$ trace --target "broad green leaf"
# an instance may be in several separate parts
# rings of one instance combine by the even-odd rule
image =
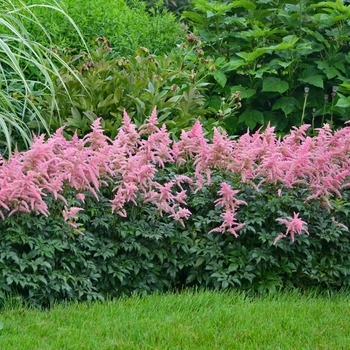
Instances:
[[[225,74],[221,71],[217,70],[218,71],[215,71],[213,75],[215,80],[218,82],[221,87],[225,87],[227,80],[227,78]]]
[[[344,87],[349,90],[350,90],[350,84],[345,83],[341,83],[343,84],[340,84],[340,86]]]
[[[246,110],[240,115],[239,119],[239,123],[240,123],[244,122],[251,130],[255,128],[257,124],[264,124],[264,118],[263,113],[257,110]]]
[[[287,82],[283,81],[279,78],[273,77],[268,77],[263,80],[263,87],[262,91],[267,92],[276,92],[283,93],[289,89],[289,85]]]
[[[312,85],[323,89],[324,87],[323,80],[323,76],[321,75],[312,75],[310,76],[298,79],[300,81],[304,83]]]
[[[263,65],[262,67],[256,70],[249,70],[248,73],[253,76],[257,79],[262,79],[265,72],[267,72],[271,74],[277,74],[277,71],[274,69],[269,66],[271,65]]]
[[[338,93],[339,97],[340,97],[336,104],[337,107],[344,108],[348,108],[350,105],[350,97],[347,97],[343,95]]]
[[[265,54],[268,50],[267,48],[257,48],[252,52],[246,53],[248,52],[238,52],[237,55],[238,56],[242,58],[249,63],[253,62],[254,61],[259,57]]]
[[[246,88],[240,85],[236,85],[231,87],[231,93],[236,93],[234,92],[239,91],[241,94],[241,98],[244,99],[252,97],[256,92],[256,89]]]
[[[181,16],[182,19],[189,19],[195,22],[203,24],[207,22],[203,16],[197,13],[189,11],[184,11]]]
[[[154,86],[150,81],[148,84],[148,90],[153,94],[155,90]]]
[[[205,260],[205,258],[201,257],[199,257],[196,262],[195,266],[197,267],[201,265]]]
[[[209,10],[209,11],[206,12],[207,18],[210,18],[216,15],[216,13],[213,13],[215,12]]]
[[[282,113],[278,113],[270,111],[271,112],[265,112],[264,115],[264,119],[265,123],[270,122],[271,125],[276,127],[276,131],[280,131],[285,130],[288,124],[289,118],[288,118]]]
[[[294,62],[292,61],[283,61],[280,59],[274,59],[269,62],[270,67],[275,67],[276,65],[280,67],[286,68],[292,64]]]
[[[232,59],[224,66],[228,71],[232,71],[236,70],[241,67],[246,65],[246,62],[244,60],[238,59]]]
[[[293,48],[296,43],[299,39],[297,36],[293,35],[290,35],[283,38],[283,42],[279,44],[267,47],[265,48],[268,50],[272,50],[276,51],[287,50]]]
[[[301,108],[301,104],[300,103],[296,98],[292,97],[282,97],[273,105],[272,110],[275,110],[282,109],[286,116],[292,112]]]
[[[230,8],[238,7],[242,7],[246,9],[254,10],[256,7],[256,5],[252,2],[245,0],[241,1],[232,1],[231,5],[230,3]]]

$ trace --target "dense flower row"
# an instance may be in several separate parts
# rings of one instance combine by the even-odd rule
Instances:
[[[91,191],[97,199],[101,186],[108,186],[112,181],[114,197],[111,201],[112,211],[126,217],[125,204],[131,201],[136,205],[140,197],[144,202],[153,202],[161,213],[167,213],[184,226],[184,221],[191,213],[186,207],[186,197],[185,182],[194,192],[211,183],[211,175],[213,171],[224,171],[240,178],[241,182],[251,184],[257,191],[263,182],[272,183],[278,188],[276,195],[283,196],[284,189],[299,186],[305,189],[306,196],[305,200],[320,200],[331,209],[329,198],[334,195],[341,197],[341,190],[349,185],[350,126],[332,133],[328,125],[318,130],[318,135],[314,137],[306,136],[307,124],[292,130],[290,134],[281,139],[274,134],[274,128],[269,126],[262,132],[258,131],[251,136],[248,132],[237,140],[232,140],[225,134],[215,129],[212,140],[206,138],[198,120],[190,131],[183,131],[178,142],[172,141],[164,125],[159,129],[155,109],[146,123],[137,130],[125,111],[122,125],[116,138],[111,140],[103,134],[99,119],[92,124],[92,132],[81,139],[76,136],[71,140],[66,140],[62,133],[63,127],[45,142],[44,135],[35,139],[30,149],[25,152],[15,152],[9,160],[0,159],[0,215],[3,219],[17,211],[29,212],[36,211],[49,216],[49,210],[44,198],[48,193],[65,203],[64,218],[76,228],[75,220],[77,212],[83,209],[78,207],[67,208],[68,204],[64,196],[64,189],[68,187],[75,189],[79,200],[85,202],[84,191]],[[238,206],[248,204],[237,199],[238,190],[232,189],[229,184],[222,182],[215,205],[223,207],[222,225],[211,231],[218,232],[230,232],[236,236],[238,231],[245,223],[238,223],[235,216]],[[183,164],[191,164],[193,171],[193,177],[179,175],[163,185],[155,181],[156,171],[169,163],[173,163],[175,169]],[[298,212],[292,217],[277,219],[288,226],[286,234],[290,234],[294,241],[294,233],[308,232]],[[277,240],[285,235],[279,235]]]

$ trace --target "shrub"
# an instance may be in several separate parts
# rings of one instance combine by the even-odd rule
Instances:
[[[241,133],[247,125],[251,129],[270,123],[275,126],[277,132],[287,133],[293,125],[300,125],[306,122],[315,127],[321,126],[326,121],[339,129],[348,118],[349,106],[348,65],[349,58],[347,44],[350,33],[347,23],[350,7],[342,1],[300,1],[296,2],[282,1],[222,1],[194,0],[190,4],[191,10],[182,12],[182,18],[186,20],[190,28],[201,41],[201,47],[207,59],[212,59],[217,70],[215,78],[217,82],[215,90],[226,94],[240,90],[243,105],[240,115],[232,126],[232,133]]]
[[[158,7],[153,7],[148,11],[144,2],[140,1],[131,1],[127,4],[126,0],[106,1],[90,0],[86,1],[78,0],[63,0],[58,2],[71,17],[80,29],[89,47],[93,45],[95,38],[104,37],[109,40],[116,56],[132,55],[139,46],[147,47],[153,54],[163,54],[171,50],[183,37],[182,27],[175,19],[174,15],[169,12]],[[63,16],[58,13],[49,11],[45,8],[41,8],[34,11],[38,19],[46,21],[46,27],[52,38],[52,42],[61,49],[68,48],[72,49],[77,53],[85,50],[76,34],[72,29],[71,23]],[[40,31],[36,31],[37,27],[30,22],[27,22],[28,27],[33,29],[38,41],[47,44],[47,39]],[[49,0],[51,4],[56,5],[57,0]],[[38,0],[32,0],[28,3],[37,4]]]
[[[137,130],[125,113],[123,125],[115,139],[111,140],[104,136],[98,120],[94,122],[92,132],[81,139],[76,136],[70,141],[64,139],[60,130],[46,142],[43,137],[36,139],[29,151],[14,154],[8,162],[2,161],[0,168],[0,212],[4,219],[0,224],[2,234],[0,262],[0,297],[4,298],[7,293],[17,293],[35,303],[49,304],[55,299],[93,299],[132,293],[147,293],[191,286],[214,288],[239,288],[260,292],[286,287],[307,288],[311,286],[336,289],[349,285],[349,259],[348,200],[350,127],[332,133],[327,125],[314,137],[306,137],[307,126],[296,128],[282,140],[277,138],[271,126],[261,133],[247,134],[234,141],[215,130],[212,140],[206,139],[198,122],[187,132],[183,131],[178,142],[171,141],[165,126],[159,129],[155,111],[143,126]]]
[[[97,50],[92,52],[92,60],[84,58],[76,67],[78,78],[65,70],[61,70],[61,75],[65,82],[64,86],[58,79],[56,87],[59,109],[52,115],[50,108],[52,103],[51,96],[35,100],[51,122],[51,131],[55,130],[63,125],[67,126],[64,132],[75,133],[82,137],[90,130],[91,122],[101,117],[102,125],[107,135],[113,138],[121,125],[123,112],[126,108],[135,125],[140,126],[151,113],[155,105],[161,115],[160,122],[164,123],[173,135],[179,135],[183,129],[188,130],[198,118],[207,130],[212,132],[214,126],[226,127],[227,118],[232,117],[238,107],[239,95],[234,95],[210,109],[203,108],[207,98],[206,91],[208,87],[207,79],[210,63],[202,62],[200,55],[193,49],[193,45],[182,44],[176,51],[164,56],[152,56],[147,49],[143,48],[138,50],[135,56],[123,57],[115,60],[106,51],[110,49],[108,41],[100,39],[97,43]],[[69,62],[77,58],[69,54],[60,53],[62,58]]]

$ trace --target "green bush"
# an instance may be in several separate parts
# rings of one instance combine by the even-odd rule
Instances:
[[[79,214],[79,228],[83,229],[84,235],[76,234],[59,214],[63,205],[50,197],[45,199],[52,214],[47,218],[33,214],[17,213],[0,222],[1,239],[0,270],[0,300],[9,295],[19,295],[27,301],[37,305],[48,305],[54,302],[66,300],[92,300],[136,293],[146,294],[158,291],[178,290],[194,286],[212,289],[235,288],[253,293],[293,287],[303,289],[314,287],[331,290],[337,290],[350,284],[350,233],[336,222],[349,222],[348,192],[344,193],[343,199],[333,202],[335,209],[330,213],[316,201],[306,205],[297,190],[290,190],[287,195],[276,197],[274,188],[270,185],[262,186],[259,193],[249,186],[236,184],[241,191],[238,198],[250,204],[239,209],[237,218],[246,224],[241,230],[239,239],[230,234],[207,233],[220,223],[220,209],[213,204],[221,181],[225,178],[224,174],[217,174],[213,179],[212,185],[190,196],[187,207],[193,212],[184,227],[168,218],[162,217],[152,205],[139,203],[139,207],[127,206],[128,217],[123,218],[110,212],[109,191],[102,193],[98,202],[91,194],[86,193],[85,210]],[[300,211],[309,224],[309,236],[301,234],[293,244],[288,238],[273,245],[276,236],[285,229],[275,219],[294,211]],[[172,176],[172,169],[165,169],[156,179],[161,182]],[[75,192],[64,194],[72,206],[76,203]]]
[[[269,122],[277,127],[277,131],[285,133],[294,125],[300,125],[306,122],[318,127],[325,122],[337,127],[342,126],[349,116],[349,67],[350,58],[348,50],[350,31],[348,20],[350,13],[350,6],[341,1],[272,1],[225,1],[193,0],[190,4],[191,10],[183,12],[182,16],[188,23],[190,30],[200,38],[206,58],[213,60],[217,71],[215,78],[217,82],[215,90],[226,94],[237,90],[241,92],[243,108],[231,132],[242,132],[247,126],[252,129]]]
[[[238,106],[240,96],[234,95],[223,101],[219,99],[217,106],[209,108],[204,108],[207,99],[208,79],[210,73],[210,63],[203,62],[199,54],[194,50],[192,44],[183,44],[175,51],[163,56],[153,56],[144,48],[139,49],[135,56],[131,56],[113,59],[108,52],[109,42],[104,39],[97,42],[97,50],[92,52],[92,60],[62,52],[61,57],[68,62],[73,61],[79,57],[84,60],[75,67],[79,71],[73,74],[63,69],[61,74],[64,85],[58,79],[56,87],[58,108],[53,115],[50,107],[52,103],[52,96],[41,96],[36,101],[50,123],[50,130],[54,131],[63,125],[67,126],[65,132],[72,134],[76,131],[79,136],[83,136],[90,131],[91,123],[98,118],[102,118],[102,125],[107,135],[114,138],[122,121],[123,111],[127,110],[134,123],[139,127],[152,112],[155,106],[160,116],[159,121],[166,124],[167,128],[172,131],[173,135],[179,135],[182,130],[186,130],[193,125],[196,120],[200,119],[207,131],[211,134],[214,126],[222,126],[226,128],[225,124],[229,117],[233,117]]]
[[[147,47],[153,54],[161,54],[170,51],[183,37],[182,27],[175,19],[173,14],[158,7],[153,7],[147,11],[146,4],[141,1],[132,1],[128,3],[124,0],[106,1],[102,2],[97,0],[50,0],[51,4],[59,3],[71,17],[80,29],[88,45],[93,45],[95,39],[99,37],[106,37],[110,42],[116,56],[131,55],[140,46]],[[52,39],[52,43],[61,48],[71,48],[77,52],[84,51],[84,47],[80,44],[77,36],[72,29],[71,23],[62,16],[42,8],[33,11],[39,19],[45,20],[46,28]],[[41,33],[35,31],[35,25],[32,31],[38,40],[47,43],[47,38],[43,37]],[[28,29],[34,26],[31,22],[27,22]],[[27,3],[41,3],[36,0],[32,0]]]

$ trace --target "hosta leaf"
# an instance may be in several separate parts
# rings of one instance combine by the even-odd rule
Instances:
[[[289,84],[279,78],[273,77],[268,77],[263,80],[263,87],[262,91],[267,92],[276,92],[283,93],[289,89]]]

